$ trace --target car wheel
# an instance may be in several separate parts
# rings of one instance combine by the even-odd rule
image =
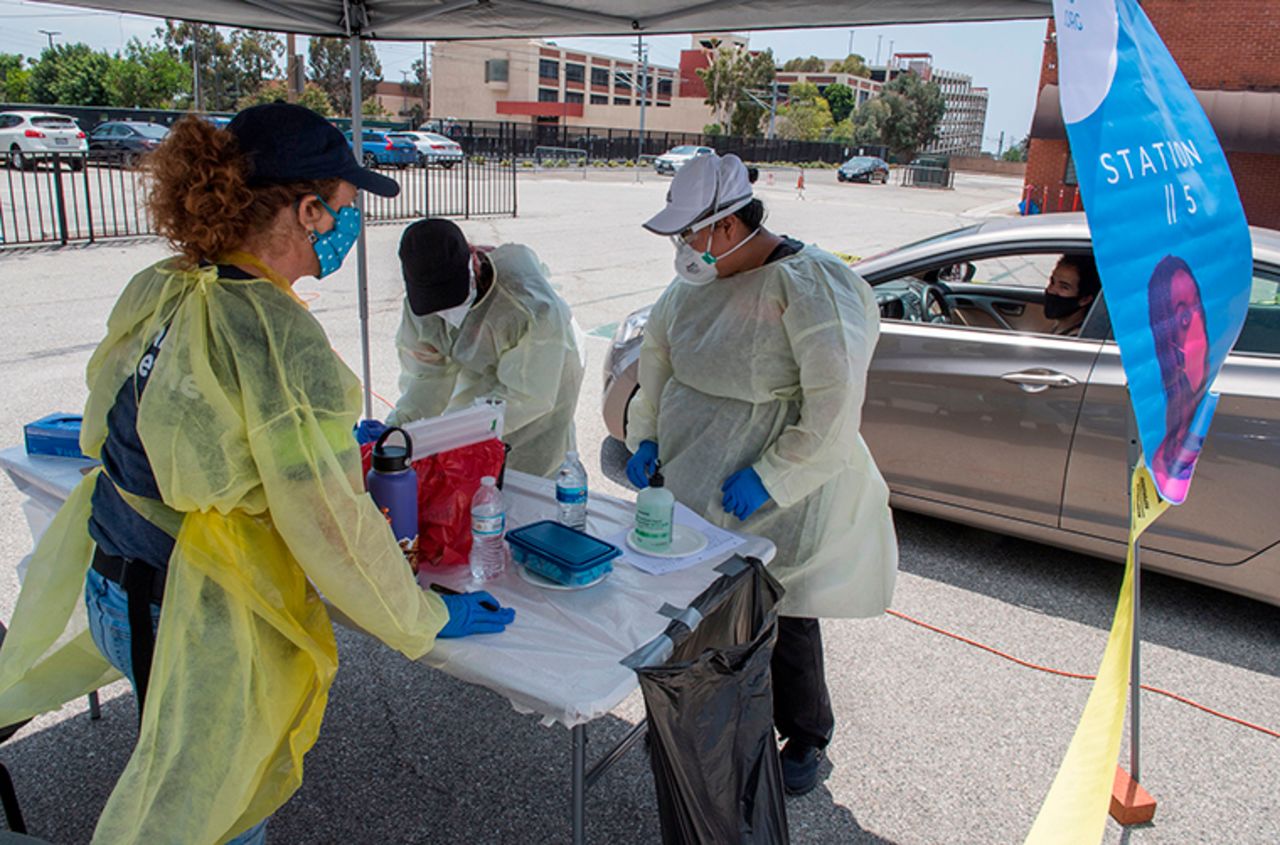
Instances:
[[[74,158],[67,161],[69,168],[72,172],[81,172],[85,166],[85,159],[81,158]]]
[[[889,177],[889,172],[883,172],[880,176],[880,181],[879,179],[881,185],[886,185],[888,181]]]
[[[140,157],[137,153],[131,152],[124,152],[121,159],[122,167],[129,170],[132,170],[136,168],[139,162]]]
[[[441,166],[445,169],[450,169],[457,163],[452,161],[441,162]]]
[[[366,168],[375,168],[378,163],[375,155],[366,151],[363,156],[363,166]]]
[[[24,171],[30,171],[35,169],[35,161],[29,156],[25,155],[20,147],[16,143],[11,147],[10,154],[10,163],[12,168]]]

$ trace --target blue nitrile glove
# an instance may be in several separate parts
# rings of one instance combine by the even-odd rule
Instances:
[[[658,444],[654,441],[646,440],[641,442],[637,451],[629,460],[626,467],[626,473],[629,480],[636,488],[643,489],[649,486],[649,479],[655,470],[658,458]]]
[[[359,422],[355,430],[355,436],[358,444],[362,445],[375,442],[386,431],[387,427],[385,423],[375,419],[366,419]]]
[[[515,612],[513,608],[502,608],[490,593],[483,591],[451,595],[441,595],[449,614],[449,620],[437,635],[438,638],[459,638],[475,634],[500,633],[514,620]]]
[[[748,467],[731,474],[724,482],[721,489],[724,494],[722,504],[726,513],[732,513],[740,520],[744,521],[748,518],[771,498],[755,470]]]

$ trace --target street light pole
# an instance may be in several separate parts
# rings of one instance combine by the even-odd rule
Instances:
[[[47,36],[50,50],[54,49],[54,36],[62,34],[60,31],[52,31],[40,29],[38,32]]]
[[[640,166],[645,140],[645,123],[648,92],[647,57],[643,43],[643,36],[637,36],[637,56],[641,64],[640,115],[638,149],[636,165],[636,181],[639,182],[641,170]]]

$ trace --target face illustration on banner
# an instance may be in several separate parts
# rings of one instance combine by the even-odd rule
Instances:
[[[1185,492],[1204,435],[1191,431],[1195,416],[1208,388],[1209,358],[1208,327],[1199,286],[1191,269],[1184,260],[1175,256],[1167,256],[1157,264],[1148,284],[1150,323],[1163,383],[1166,405],[1166,434],[1151,463],[1158,487]]]

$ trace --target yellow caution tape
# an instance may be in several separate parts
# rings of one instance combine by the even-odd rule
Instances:
[[[1080,845],[1099,842],[1104,833],[1123,729],[1130,678],[1134,608],[1133,602],[1134,550],[1138,538],[1169,506],[1158,494],[1153,480],[1145,467],[1140,465],[1132,476],[1132,507],[1126,568],[1108,641],[1094,684],[1066,754],[1026,841],[1026,845]]]

